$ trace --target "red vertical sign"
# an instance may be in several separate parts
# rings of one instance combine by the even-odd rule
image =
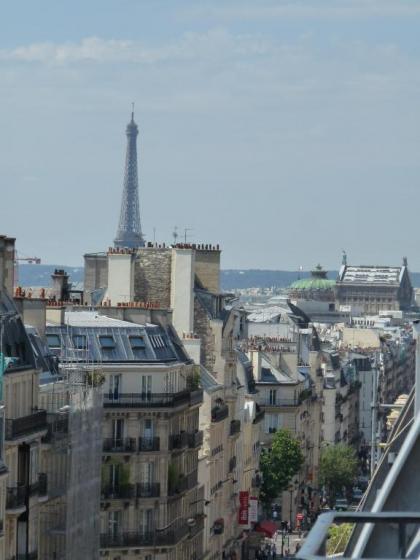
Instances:
[[[239,510],[238,514],[239,518],[239,522],[238,520],[239,525],[248,525],[248,519],[249,497],[249,492],[247,491],[240,491],[239,496]]]

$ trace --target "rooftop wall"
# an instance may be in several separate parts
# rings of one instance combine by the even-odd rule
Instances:
[[[11,296],[13,293],[14,273],[15,239],[0,235],[0,289],[5,288]]]

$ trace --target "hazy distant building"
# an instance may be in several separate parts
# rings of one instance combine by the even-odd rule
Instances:
[[[335,311],[335,281],[327,278],[327,272],[319,264],[315,269],[311,271],[311,277],[307,278],[299,279],[292,283],[288,290],[288,295],[293,304],[298,306],[302,311],[310,316],[320,314],[327,314]]]
[[[336,283],[336,296],[340,309],[355,312],[373,314],[377,314],[384,311],[401,310],[408,310],[414,304],[414,293],[407,266],[407,259],[404,257],[402,266],[391,267],[387,266],[349,266],[345,256]]]

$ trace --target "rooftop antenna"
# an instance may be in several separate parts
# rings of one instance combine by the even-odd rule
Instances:
[[[132,121],[134,121],[134,112],[135,102],[132,102]]]
[[[186,245],[187,241],[188,232],[193,231],[193,229],[191,228],[184,228],[184,242]]]
[[[178,231],[178,227],[176,226],[174,226],[174,230],[172,236],[173,234],[174,244],[175,246],[177,242],[177,239],[179,235],[177,229]]]

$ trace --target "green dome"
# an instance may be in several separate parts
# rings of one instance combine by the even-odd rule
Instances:
[[[327,271],[322,269],[321,265],[317,265],[315,269],[311,271],[311,278],[300,279],[293,282],[289,288],[291,290],[329,290],[333,289],[335,285],[335,281],[327,278]]]
[[[325,278],[317,278],[311,277],[308,278],[297,280],[291,284],[289,289],[296,290],[320,290],[331,289],[335,286],[335,281]]]

